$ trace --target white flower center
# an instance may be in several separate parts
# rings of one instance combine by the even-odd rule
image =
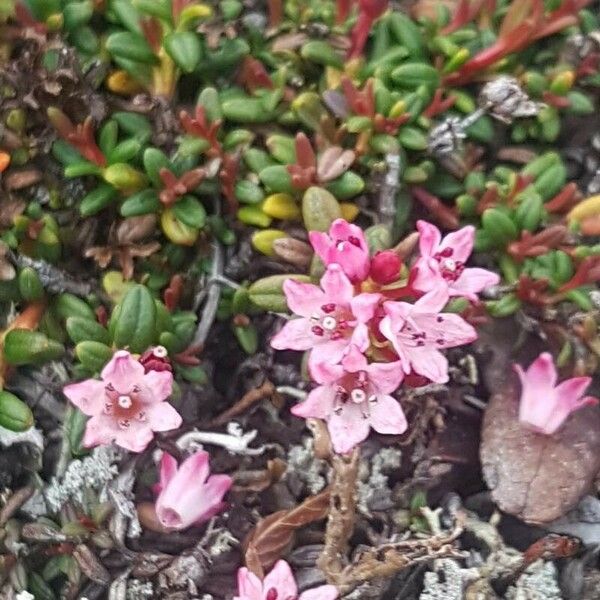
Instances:
[[[367,396],[364,390],[359,388],[354,388],[350,393],[351,398],[353,402],[358,404],[364,402],[367,398]]]
[[[335,330],[337,326],[337,322],[335,318],[331,316],[327,316],[323,318],[322,322],[322,326],[325,330],[329,331],[333,331]]]
[[[346,243],[345,241],[338,241],[338,243],[336,245],[337,250],[339,251],[343,251],[345,247]]]
[[[131,398],[127,395],[120,395],[118,398],[118,403],[121,408],[126,409],[130,408],[132,406],[132,402]]]
[[[152,351],[153,355],[157,357],[158,358],[164,358],[166,357],[168,353],[167,349],[163,346],[157,346]]]
[[[453,272],[456,270],[457,266],[456,262],[452,259],[444,259],[443,263],[442,261],[443,268]]]

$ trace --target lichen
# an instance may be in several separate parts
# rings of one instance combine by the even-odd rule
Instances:
[[[326,480],[324,474],[326,471],[326,462],[315,457],[313,447],[313,439],[306,437],[301,445],[295,445],[290,448],[287,459],[287,469],[289,474],[293,474],[299,481],[303,483],[311,494],[317,494],[326,486]]]
[[[507,591],[506,596],[507,600],[562,600],[562,596],[556,579],[557,573],[556,568],[553,563],[549,562],[537,561],[528,568],[521,576],[518,580],[515,586],[511,586]]]
[[[464,596],[464,592],[469,584],[479,578],[479,571],[475,568],[465,569],[461,568],[457,562],[451,559],[439,559],[434,562],[434,570],[425,573],[424,580],[424,588],[418,600],[463,600]]]
[[[91,455],[81,460],[75,460],[71,462],[65,474],[61,480],[53,479],[45,492],[45,498],[51,512],[58,512],[67,501],[73,501],[82,507],[86,507],[86,494],[90,491],[100,492],[104,490],[106,485],[118,475],[118,468],[115,463],[120,459],[121,454],[116,448],[109,446],[102,446],[94,449]]]
[[[370,464],[365,461],[362,462],[359,474],[360,480],[358,484],[357,505],[359,511],[366,515],[370,515],[370,510],[377,510],[384,507],[386,503],[392,504],[391,495],[391,491],[388,485],[389,479],[388,475],[392,471],[399,468],[401,464],[401,451],[397,448],[390,448],[381,449],[371,457]]]
[[[127,589],[126,596],[127,600],[144,600],[154,597],[154,590],[151,582],[143,582],[137,579],[130,579],[127,584]]]

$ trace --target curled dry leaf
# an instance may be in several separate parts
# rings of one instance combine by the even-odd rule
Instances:
[[[279,258],[299,268],[304,269],[310,265],[314,253],[312,247],[305,242],[289,237],[276,239],[273,243],[273,253]]]
[[[338,146],[333,146],[326,149],[318,159],[317,168],[318,181],[323,182],[327,182],[339,177],[350,168],[355,159],[355,153],[351,150],[345,150]]]
[[[512,383],[492,396],[484,416],[480,455],[485,479],[492,492],[492,497],[501,509],[530,523],[546,523],[560,517],[573,507],[587,491],[600,470],[600,437],[596,434],[600,427],[600,411],[595,407],[587,407],[573,413],[563,427],[555,434],[550,436],[535,433],[522,426],[518,419],[519,390],[516,384]]]
[[[246,471],[240,471],[234,475],[234,480],[233,491],[240,492],[259,492],[263,491],[279,480],[285,472],[287,465],[283,460],[277,458],[268,461],[266,469],[261,469]]]
[[[100,561],[96,555],[91,551],[89,547],[84,544],[80,544],[73,550],[73,556],[76,560],[84,574],[91,580],[102,585],[107,585],[111,582],[111,578],[110,574]]]
[[[245,565],[258,576],[263,577],[264,571],[269,569],[291,546],[296,529],[326,517],[329,509],[329,490],[326,489],[319,494],[308,498],[299,505],[292,509],[278,511],[260,520],[245,540]]]

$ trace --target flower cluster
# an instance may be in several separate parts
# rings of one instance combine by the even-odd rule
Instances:
[[[443,311],[451,296],[462,296],[474,301],[484,288],[498,283],[499,277],[490,271],[464,266],[473,248],[475,230],[468,226],[442,239],[440,231],[429,223],[420,220],[417,225],[420,235],[420,256],[410,269],[404,269],[399,256],[393,250],[377,253],[371,259],[364,232],[358,227],[338,218],[327,233],[311,232],[309,237],[315,251],[326,267],[319,286],[287,279],[283,287],[289,308],[300,318],[290,319],[271,341],[273,348],[310,351],[308,364],[311,377],[318,385],[303,402],[292,409],[294,415],[326,419],[335,451],[346,453],[367,437],[370,427],[380,433],[401,435],[406,429],[407,423],[400,405],[392,395],[408,375],[417,375],[432,382],[443,383],[448,381],[448,363],[443,350],[472,342],[477,336],[475,329],[458,314]],[[397,301],[399,297],[412,298],[413,302]]]

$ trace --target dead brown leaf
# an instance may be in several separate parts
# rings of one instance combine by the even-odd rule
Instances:
[[[285,472],[287,465],[283,460],[277,458],[267,461],[267,469],[261,469],[237,472],[234,476],[234,480],[233,491],[238,492],[262,492],[280,479]]]
[[[355,153],[351,150],[345,150],[338,146],[333,146],[326,149],[321,155],[318,160],[317,167],[317,174],[319,182],[326,182],[331,181],[339,177],[350,168],[355,159]]]
[[[484,418],[480,453],[484,477],[492,492],[492,497],[501,509],[530,523],[545,523],[558,518],[572,508],[587,491],[600,470],[600,438],[597,433],[600,428],[600,412],[597,407],[587,407],[575,412],[558,432],[551,436],[534,433],[521,425],[518,419],[518,386],[512,383],[491,397]]]
[[[299,505],[292,509],[279,511],[261,519],[247,537],[244,545],[245,549],[245,565],[259,577],[264,577],[264,571],[269,569],[292,545],[295,531],[299,528],[326,517],[329,509],[329,491],[327,489],[319,494],[308,498]]]

